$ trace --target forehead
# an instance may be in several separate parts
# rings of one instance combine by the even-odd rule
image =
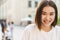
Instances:
[[[55,9],[54,8],[50,6],[45,6],[47,7],[44,7],[42,11],[45,12],[55,12]]]

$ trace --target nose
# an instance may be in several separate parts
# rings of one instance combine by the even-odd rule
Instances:
[[[46,20],[49,20],[50,18],[50,16],[48,15],[46,15]]]

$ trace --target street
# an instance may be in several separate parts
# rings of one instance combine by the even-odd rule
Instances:
[[[22,27],[14,25],[13,30],[13,35],[12,33],[13,40],[20,40],[22,32],[23,32],[25,27]],[[0,25],[0,40],[2,40],[2,36],[1,27]]]

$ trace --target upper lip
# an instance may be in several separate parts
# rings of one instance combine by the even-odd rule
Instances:
[[[45,23],[49,23],[49,21],[44,21]]]

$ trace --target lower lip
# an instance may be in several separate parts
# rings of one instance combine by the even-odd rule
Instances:
[[[43,21],[47,24],[50,22],[47,22]]]

